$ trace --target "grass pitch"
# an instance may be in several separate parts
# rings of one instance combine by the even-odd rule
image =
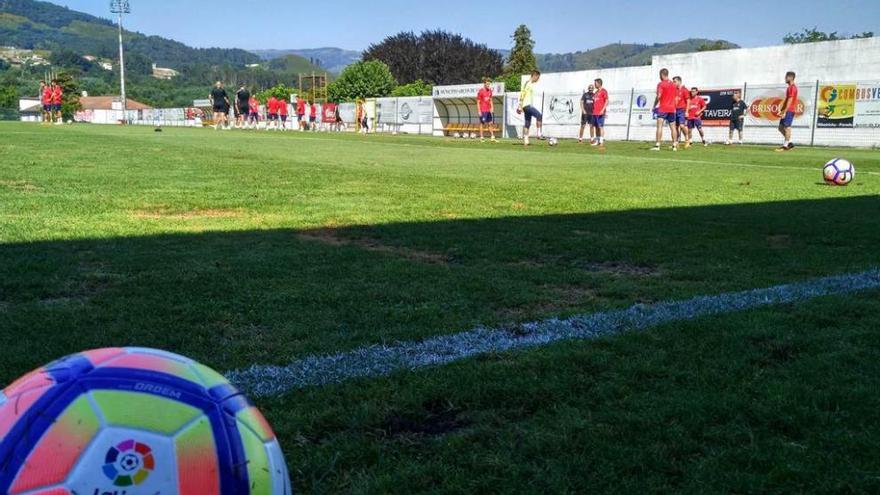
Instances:
[[[880,267],[880,155],[870,150],[799,149],[781,154],[764,147],[714,147],[653,154],[641,143],[610,143],[606,153],[565,141],[556,148],[410,137],[220,132],[201,130],[77,126],[60,128],[0,123],[0,273],[0,384],[61,355],[93,347],[132,345],[158,347],[185,354],[223,371],[258,364],[283,364],[300,357],[461,331],[480,325],[498,327],[533,320],[765,286]],[[870,492],[880,490],[880,346],[877,292],[665,325],[655,331],[590,342],[569,342],[531,351],[484,356],[444,367],[298,392],[259,401],[281,437],[298,490],[317,493],[606,492]],[[837,155],[856,163],[857,181],[845,189],[822,185],[820,166]]]

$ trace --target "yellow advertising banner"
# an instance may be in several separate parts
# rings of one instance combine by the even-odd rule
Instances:
[[[854,124],[856,93],[857,86],[854,84],[830,84],[819,87],[817,111],[817,127],[824,128],[852,128]]]

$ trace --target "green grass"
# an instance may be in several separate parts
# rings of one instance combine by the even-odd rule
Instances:
[[[345,350],[367,344],[418,339],[467,329],[771,285],[880,266],[880,156],[869,150],[800,149],[780,155],[762,147],[713,148],[653,154],[641,143],[611,143],[605,153],[566,142],[554,148],[410,137],[217,132],[202,130],[74,126],[62,128],[0,123],[0,261],[0,384],[61,355],[92,347],[136,345],[171,349],[223,370]],[[299,392],[260,402],[280,436],[299,489],[322,493],[677,491],[696,493],[878,491],[878,339],[877,293],[670,325],[656,331],[590,343],[566,343],[535,351],[489,356],[438,369]],[[858,180],[846,189],[822,185],[820,166],[835,155],[854,161]]]

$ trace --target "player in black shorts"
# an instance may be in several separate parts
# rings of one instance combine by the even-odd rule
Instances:
[[[222,82],[218,81],[211,91],[209,98],[212,105],[214,115],[215,129],[219,129],[222,122],[224,129],[229,129],[228,114],[230,107],[230,101],[226,91],[223,87]]]
[[[729,127],[729,137],[725,145],[730,145],[734,143],[734,131],[738,131],[738,144],[743,144],[743,130],[745,117],[748,107],[742,99],[740,91],[736,91],[733,96],[733,102]]]
[[[250,98],[250,93],[243,83],[236,93],[236,104],[237,108],[236,119],[236,126],[239,128],[244,128],[248,116],[250,112],[250,106],[249,102]]]

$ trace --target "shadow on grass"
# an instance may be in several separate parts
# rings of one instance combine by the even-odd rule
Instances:
[[[880,264],[880,199],[873,196],[844,199],[746,204],[736,205],[365,226],[302,231],[284,230],[174,234],[149,237],[8,244],[0,246],[0,382],[7,382],[25,371],[61,355],[85,348],[114,345],[145,345],[175,350],[224,370],[256,363],[284,363],[297,356],[342,350],[370,343],[415,339],[463,330],[480,324],[497,325],[550,316],[769,285],[834,273],[862,270]]]

